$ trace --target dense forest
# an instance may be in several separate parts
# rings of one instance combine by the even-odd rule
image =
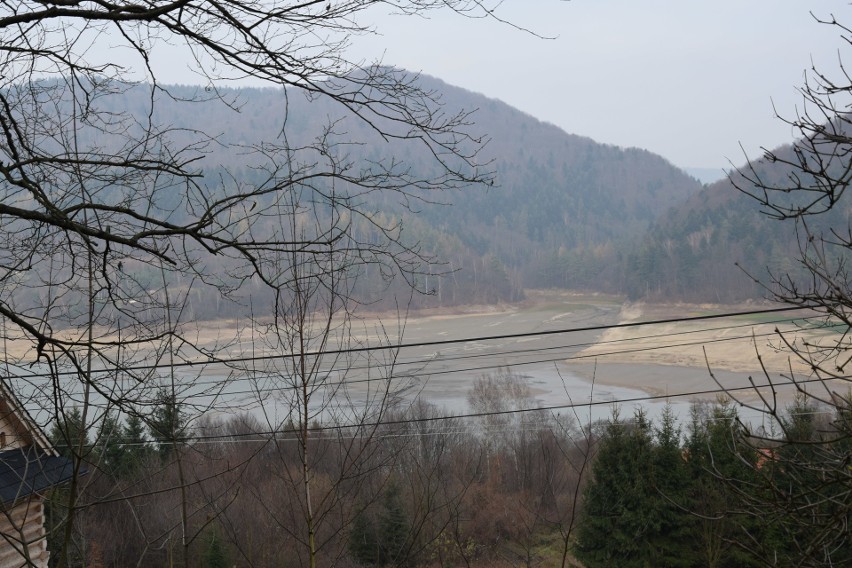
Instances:
[[[384,283],[382,270],[361,267],[356,293],[360,300],[379,307],[396,293],[405,294],[412,282],[421,293],[413,299],[417,307],[518,301],[527,287],[592,288],[621,293],[633,276],[625,274],[623,264],[632,247],[667,208],[698,193],[701,184],[651,152],[603,145],[539,121],[503,103],[424,77],[418,78],[424,89],[441,94],[434,111],[438,116],[462,114],[471,139],[485,142],[476,157],[482,171],[493,173],[494,183],[449,189],[410,188],[384,193],[338,179],[333,186],[319,179],[307,179],[303,184],[306,196],[310,191],[334,192],[337,199],[370,214],[350,219],[352,234],[362,243],[380,242],[379,229],[398,232],[399,242],[417,252],[424,261],[413,281]],[[197,87],[166,86],[154,91],[156,108],[149,120],[175,144],[188,144],[200,123],[209,136],[190,147],[198,154],[188,165],[195,170],[198,202],[178,200],[179,191],[162,192],[152,206],[167,213],[171,222],[182,223],[202,201],[213,200],[228,185],[256,187],[263,191],[278,183],[263,161],[275,152],[291,152],[292,167],[307,172],[316,158],[311,148],[321,139],[340,172],[353,177],[369,168],[414,178],[438,176],[429,152],[379,136],[374,129],[322,98],[314,99],[276,89],[220,89],[211,94]],[[170,287],[187,295],[186,315],[196,320],[244,313],[247,295],[258,305],[267,300],[263,286],[241,283],[240,299],[230,304],[208,290],[192,289],[192,282],[174,280]],[[145,85],[116,85],[113,95],[90,102],[94,112],[130,114],[138,124],[146,124],[151,95]],[[133,280],[140,291],[155,289],[160,274],[145,263],[129,259],[122,262],[124,280]],[[119,150],[122,140],[83,125],[75,134],[79,144]],[[279,220],[272,214],[263,214],[247,229],[259,238],[274,231]],[[100,189],[100,199],[118,203],[130,189],[119,186]],[[234,269],[223,256],[206,261],[220,264],[219,274]],[[16,298],[22,307],[36,300],[23,291]],[[258,197],[255,207],[269,206],[272,194]],[[147,302],[155,306],[160,299],[152,297]],[[217,104],[220,96],[230,105]],[[279,128],[286,124],[286,138]]]
[[[777,212],[759,203],[751,194],[757,190],[755,180],[766,187],[785,187],[800,183],[819,185],[811,176],[799,174],[787,163],[796,159],[796,146],[786,146],[772,151],[773,160],[761,159],[744,167],[729,178],[706,187],[679,206],[670,209],[654,223],[640,243],[627,257],[626,273],[632,275],[624,291],[632,298],[676,298],[688,301],[730,302],[767,295],[779,280],[807,283],[810,271],[799,261],[808,239],[833,239],[834,231],[844,232],[849,223],[851,210],[845,203],[815,203],[820,211],[818,215],[810,215],[805,226],[791,217],[778,218]],[[788,207],[792,210],[806,207],[811,196],[806,192],[791,192],[778,199],[776,206]]]
[[[770,274],[799,274],[790,259],[799,247],[794,224],[773,221],[736,186],[749,185],[738,175],[705,187],[661,158],[643,150],[618,148],[566,133],[501,103],[427,77],[418,78],[424,88],[441,95],[435,113],[463,112],[473,139],[487,142],[476,157],[483,169],[494,174],[493,184],[437,191],[418,189],[379,193],[338,181],[333,189],[339,197],[369,212],[369,217],[352,219],[351,230],[362,243],[378,242],[377,227],[387,227],[424,260],[411,281],[385,282],[382,270],[362,266],[355,292],[360,301],[381,308],[396,294],[405,294],[411,283],[422,293],[413,297],[415,307],[444,306],[518,301],[529,288],[589,289],[655,300],[732,302],[766,295],[762,285],[771,282]],[[279,143],[302,149],[321,139],[332,148],[339,167],[357,171],[362,165],[409,169],[412,176],[431,177],[430,155],[385,139],[325,100],[271,89],[218,90],[216,96],[228,99],[230,107],[197,101],[206,93],[197,87],[169,86],[159,93],[153,121],[178,143],[188,140],[195,124],[206,124],[214,130],[202,148],[196,171],[207,200],[216,196],[217,187],[232,183],[268,188],[274,181],[261,160]],[[248,294],[257,304],[265,301],[263,286],[242,285],[241,297],[231,304],[202,289],[191,290],[191,282],[173,281],[171,287],[187,292],[187,314],[196,319],[244,313]],[[116,95],[97,102],[100,112],[126,111],[140,119],[149,102],[145,86],[126,86]],[[124,264],[126,277],[136,280],[140,289],[151,289],[160,276],[146,264],[131,261]],[[170,201],[166,192],[155,205],[179,223],[188,204]],[[789,173],[783,168],[760,159],[752,165],[764,179],[779,180]],[[80,142],[108,146],[120,144],[83,127],[78,134]],[[260,217],[250,229],[260,236],[274,230],[275,218],[270,215]],[[820,221],[822,227],[832,227],[845,213],[837,209]],[[326,191],[330,189],[312,180],[305,189]],[[219,259],[223,273],[229,270],[228,260]],[[17,298],[24,306],[28,300],[24,292]],[[277,128],[286,123],[286,140]]]

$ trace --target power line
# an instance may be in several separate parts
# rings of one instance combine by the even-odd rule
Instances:
[[[776,389],[824,382],[823,379],[816,378],[778,384],[774,383],[757,384],[740,387],[704,389],[671,394],[649,395],[602,401],[574,402],[539,407],[465,413],[461,414],[391,419],[345,425],[345,424],[309,426],[307,432],[314,433],[347,430],[363,430],[374,431],[382,427],[429,423],[453,420],[463,420],[533,413],[539,413],[588,408],[657,401],[688,397],[704,397],[711,395],[727,394],[750,391],[756,389],[769,388]],[[169,444],[188,444],[197,441],[246,438],[250,436],[273,436],[301,433],[301,428],[291,427],[263,431],[179,437],[162,442]],[[288,439],[273,438],[266,441],[284,441]],[[841,377],[840,380],[849,380],[850,377]]]
[[[138,365],[99,370],[99,373],[146,371],[161,369],[196,368],[217,364],[232,365],[236,363],[245,363],[301,357],[317,357],[414,348],[450,345],[463,343],[492,341],[506,339],[532,338],[544,336],[637,327],[675,323],[710,320],[741,316],[797,311],[807,308],[787,307],[737,312],[726,312],[714,314],[620,323],[518,333],[419,342],[391,344],[313,351],[300,354],[284,353],[243,357],[222,358],[209,356],[206,361],[186,361],[160,364]],[[65,376],[76,376],[80,373],[74,371],[62,371],[54,373],[30,373],[16,378],[57,378]],[[740,326],[760,325],[762,322],[750,322]],[[778,323],[786,320],[777,320],[769,323]],[[579,346],[588,344],[575,344]]]
[[[566,355],[545,359],[537,359],[518,362],[506,362],[496,365],[457,368],[405,374],[399,374],[363,379],[345,379],[341,381],[318,381],[313,388],[320,389],[335,389],[360,384],[394,380],[403,381],[440,375],[482,372],[500,368],[509,369],[520,367],[585,359],[596,359],[609,356],[700,345],[771,336],[775,334],[774,333],[754,334],[651,346],[582,355]],[[246,390],[228,390],[228,386],[251,380],[266,381],[273,380],[261,370],[261,377],[253,379],[248,377],[210,381],[195,380],[186,387],[204,386],[215,387],[215,392],[208,390],[199,393],[185,394],[183,401],[189,404],[191,399],[207,399],[211,402],[222,397],[234,397],[244,395],[263,395],[301,388],[296,384],[276,385],[263,388],[256,387]],[[564,349],[587,344],[575,344],[534,350],[521,350],[522,353],[541,352],[554,349]],[[659,334],[655,336],[643,336],[639,338],[627,338],[613,341],[613,343],[652,337],[666,337],[674,334]],[[752,323],[728,328],[711,328],[716,330],[753,325]],[[260,399],[245,404],[260,403]],[[495,356],[492,354],[485,354],[482,356]],[[388,392],[393,395],[399,393]]]
[[[481,372],[497,369],[510,369],[547,363],[554,363],[587,359],[596,359],[616,355],[630,354],[681,347],[696,346],[762,337],[775,336],[771,331],[763,334],[755,334],[668,344],[581,355],[570,355],[519,362],[506,362],[496,365],[488,365],[448,369],[405,374],[393,374],[382,377],[359,379],[345,379],[338,381],[317,380],[311,389],[334,389],[367,383],[377,383],[385,381],[409,381],[413,379],[442,375]],[[216,387],[217,392],[205,392],[184,394],[183,403],[193,399],[214,399],[225,396],[259,395],[303,388],[298,384],[279,384],[263,388],[252,388],[245,390],[227,390],[228,386],[252,380],[260,382],[273,380],[266,372],[260,371],[260,377],[245,377],[231,380],[193,381],[187,387],[203,386]]]
[[[516,334],[493,335],[473,338],[404,344],[399,345],[408,347],[441,344],[441,345],[494,339],[528,337],[583,331],[643,326],[666,323],[693,321],[798,310],[799,308],[786,307],[777,309],[727,313],[681,318],[671,318],[621,324],[603,325]],[[721,342],[747,338],[774,335],[774,333],[744,335],[727,338],[643,347],[632,349],[611,351],[592,355],[576,355],[572,357],[559,357],[555,359],[539,359],[517,363],[507,363],[495,367],[510,367],[538,364],[557,361],[604,357],[611,355]],[[591,401],[581,404],[558,405],[540,408],[519,410],[525,412],[572,408],[579,406],[590,407],[602,404],[631,403],[686,396],[700,396],[751,389],[751,386],[726,389],[714,389],[656,396],[634,397],[613,401]],[[246,391],[234,391],[220,390],[216,392],[209,391],[188,396],[194,398],[225,396],[238,396],[242,394],[261,394],[265,392],[280,392],[281,387],[265,389],[253,389]],[[579,343],[560,346],[502,352],[497,355],[515,355],[524,353],[529,354],[588,345],[588,343]],[[467,372],[494,369],[494,365],[453,369],[410,375],[401,378],[409,378],[427,375]],[[796,321],[787,319],[769,322],[751,322],[734,326],[706,328],[702,331],[708,331],[751,326],[782,321]],[[618,343],[654,337],[668,337],[676,334],[657,334],[630,338],[625,338],[601,343]],[[449,360],[465,360],[483,356],[498,356],[492,353],[486,354],[460,356]],[[488,414],[468,414],[443,418],[483,416]],[[247,360],[266,360],[274,356],[256,357]],[[352,380],[351,383],[381,380],[383,379]],[[220,382],[213,383],[223,387],[236,381],[226,383]],[[371,348],[360,348],[352,351],[374,350]],[[689,330],[685,333],[696,333],[703,330]],[[387,345],[374,349],[388,349]],[[32,374],[25,378],[30,378],[38,375]],[[338,353],[330,350],[325,353]],[[416,361],[403,364],[415,364]]]

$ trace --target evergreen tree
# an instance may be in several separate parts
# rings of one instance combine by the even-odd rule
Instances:
[[[112,413],[105,415],[100,425],[94,446],[97,457],[97,465],[103,471],[114,477],[132,476],[145,461],[152,451],[146,440],[144,424],[137,414],[132,414],[127,417],[124,424]]]
[[[227,568],[232,565],[227,552],[227,548],[219,530],[215,527],[208,530],[205,541],[205,547],[202,562],[203,568]]]
[[[383,497],[383,509],[379,515],[380,549],[381,553],[380,565],[405,566],[407,560],[409,545],[409,524],[402,500],[401,491],[398,484],[392,481],[388,486]]]
[[[613,541],[618,537],[613,533],[623,507],[621,496],[616,490],[623,481],[621,477],[620,456],[626,451],[627,443],[626,425],[621,421],[616,409],[606,426],[602,436],[598,442],[598,448],[591,474],[591,478],[583,493],[583,507],[577,533],[576,556],[590,567],[601,566],[614,561],[613,549],[620,544]]]
[[[692,526],[698,559],[695,566],[729,567],[736,568],[762,565],[759,559],[753,556],[741,545],[757,535],[763,521],[745,513],[744,500],[757,489],[755,478],[756,453],[746,440],[747,434],[740,421],[736,409],[728,399],[721,399],[705,413],[693,406],[691,430],[687,445],[688,469],[693,480],[689,498],[689,510],[697,517]]]
[[[186,432],[186,417],[180,403],[173,393],[163,391],[160,395],[158,404],[154,409],[148,423],[151,438],[156,442],[159,455],[162,460],[168,459],[175,450],[183,444]]]
[[[145,427],[144,423],[136,413],[132,413],[127,416],[123,430],[123,438],[126,445],[121,470],[124,475],[134,475],[146,461],[151,454],[152,450],[148,443],[145,433]]]
[[[624,555],[617,563],[622,566],[647,566],[653,564],[654,558],[649,543],[659,529],[655,504],[660,498],[655,489],[653,462],[653,449],[652,426],[641,409],[634,414],[634,424],[628,428],[627,451],[622,457],[623,470],[621,477],[625,482],[623,489],[623,499],[624,507],[616,529],[621,533],[621,539],[624,544],[620,552]]]
[[[658,499],[653,501],[655,524],[653,533],[648,535],[649,556],[656,557],[653,566],[688,567],[694,565],[694,545],[690,538],[690,530],[695,518],[687,512],[688,495],[691,483],[681,444],[681,432],[671,406],[667,405],[662,415],[659,428],[655,432],[655,444],[652,451],[652,478]]]
[[[383,493],[378,514],[374,515],[368,510],[361,510],[354,518],[348,542],[350,554],[359,564],[367,566],[405,566],[409,564],[410,536],[410,524],[402,499],[400,487],[395,481],[391,481]]]
[[[655,524],[651,500],[658,497],[652,494],[653,482],[649,477],[652,461],[650,426],[642,410],[636,413],[635,424],[629,425],[621,420],[616,410],[606,426],[592,470],[592,478],[584,492],[584,506],[578,530],[576,556],[590,568],[608,566],[644,566],[654,559],[649,557],[648,537]]]
[[[356,562],[362,565],[369,566],[379,565],[380,554],[376,526],[366,510],[363,509],[356,514],[353,520],[352,527],[349,535],[348,546],[351,555]]]
[[[800,566],[847,565],[852,562],[852,548],[848,532],[848,499],[850,483],[849,468],[844,473],[836,464],[848,459],[850,452],[848,432],[836,431],[828,421],[817,422],[822,414],[812,398],[801,395],[796,398],[780,421],[784,437],[777,446],[766,450],[759,468],[763,486],[761,496],[767,502],[772,499],[764,517],[767,528],[772,530],[771,549],[760,552],[777,555],[785,564]],[[843,416],[839,414],[833,426],[843,423]]]
[[[695,565],[715,568],[724,565],[723,560],[727,558],[730,542],[728,535],[733,532],[733,524],[721,516],[727,505],[727,495],[722,484],[718,483],[710,469],[713,461],[709,449],[709,433],[707,427],[707,414],[701,406],[694,404],[691,409],[691,418],[689,435],[686,442],[687,470],[692,481],[689,491],[687,509],[695,515],[691,525],[694,548]]]
[[[52,551],[63,551],[66,563],[70,566],[83,566],[83,540],[78,523],[74,522],[70,543],[65,540],[69,517],[72,513],[68,507],[71,491],[67,485],[52,488],[44,502],[45,523],[48,549]],[[75,406],[70,411],[62,413],[52,425],[48,437],[55,449],[64,457],[73,461],[76,468],[81,461],[87,461],[92,450],[81,410]],[[52,562],[56,556],[51,556]]]
[[[53,422],[49,435],[50,442],[62,456],[71,459],[81,459],[89,453],[91,449],[86,427],[84,423],[81,410],[75,406],[68,412],[61,414],[57,420]],[[82,455],[79,450],[82,443]]]
[[[633,424],[625,424],[615,414],[607,425],[592,470],[592,479],[585,489],[583,510],[578,528],[577,556],[590,568],[608,566],[641,567],[683,567],[698,566],[689,537],[692,520],[685,505],[689,502],[690,479],[681,445],[680,430],[669,406],[663,414],[659,428],[654,428],[642,410],[637,411]]]
[[[112,476],[119,475],[124,462],[125,445],[123,428],[115,413],[108,412],[103,416],[94,444],[94,450],[96,454],[96,461],[98,468]]]

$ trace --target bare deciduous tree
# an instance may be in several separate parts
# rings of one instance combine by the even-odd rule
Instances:
[[[386,278],[401,274],[411,284],[428,258],[401,237],[399,221],[376,214],[372,196],[382,192],[405,208],[440,191],[488,181],[492,172],[476,160],[482,140],[468,134],[469,113],[443,108],[438,94],[422,89],[415,75],[377,64],[348,61],[346,50],[350,36],[374,31],[360,22],[365,11],[382,6],[408,16],[446,8],[463,16],[492,18],[500,2],[453,0],[334,1],[236,0],[214,3],[186,0],[131,3],[20,0],[0,7],[0,306],[5,363],[3,380],[23,399],[33,401],[39,422],[60,421],[75,404],[82,412],[83,430],[97,428],[109,408],[121,415],[145,416],[163,391],[196,416],[221,403],[233,376],[200,381],[202,364],[216,361],[248,331],[204,341],[194,311],[201,302],[233,307],[251,305],[255,313],[279,316],[281,307],[332,273],[341,279],[367,265]],[[212,123],[178,124],[160,111],[163,100],[239,113],[240,95],[221,86],[250,76],[275,88],[280,104],[269,119],[280,124],[278,137],[254,144],[231,140]],[[295,141],[288,134],[288,101],[298,95],[325,102],[336,110],[325,127]],[[347,139],[345,124],[365,125],[375,138],[403,154],[427,155],[431,167],[418,170],[399,157],[367,160],[354,151],[359,141]],[[157,72],[173,48],[187,53],[201,88],[188,92],[163,85]],[[187,559],[192,492],[181,466],[186,454],[175,452],[182,506],[183,558]],[[80,489],[75,480],[70,489],[64,542],[54,558],[65,565]],[[243,157],[245,169],[230,171],[217,159],[226,153]],[[81,459],[89,454],[83,436],[67,442]],[[289,231],[307,218],[317,220],[315,232]],[[142,483],[121,493],[129,500],[145,491]],[[282,343],[281,348],[297,348],[306,363],[304,345]],[[345,265],[335,265],[334,255],[346,255]],[[329,303],[339,291],[323,296]]]
[[[849,538],[852,434],[852,383],[849,378],[852,319],[852,290],[848,269],[852,240],[847,190],[852,177],[852,124],[848,110],[852,95],[852,81],[841,64],[838,73],[828,74],[812,67],[801,90],[803,105],[794,119],[783,119],[799,138],[791,147],[766,152],[763,161],[751,162],[730,176],[737,188],[755,200],[767,216],[794,225],[799,240],[798,273],[773,273],[762,283],[771,297],[780,302],[817,310],[827,334],[777,333],[780,344],[811,371],[804,376],[791,371],[778,377],[765,372],[770,389],[756,390],[761,399],[759,404],[738,401],[765,415],[768,426],[763,433],[751,430],[748,440],[760,457],[754,469],[761,487],[742,495],[744,508],[773,522],[781,534],[787,561],[796,565],[840,565],[852,560]],[[747,537],[742,544],[767,559],[780,553],[772,545]],[[840,33],[845,48],[852,44],[852,31],[833,17],[822,22]],[[789,394],[779,392],[785,387],[797,393],[796,402],[788,408]]]

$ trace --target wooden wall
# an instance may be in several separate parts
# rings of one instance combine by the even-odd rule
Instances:
[[[49,554],[47,550],[46,536],[44,526],[44,507],[40,497],[20,501],[11,508],[0,513],[0,534],[2,538],[0,542],[0,568],[17,568],[25,566],[47,567]]]

